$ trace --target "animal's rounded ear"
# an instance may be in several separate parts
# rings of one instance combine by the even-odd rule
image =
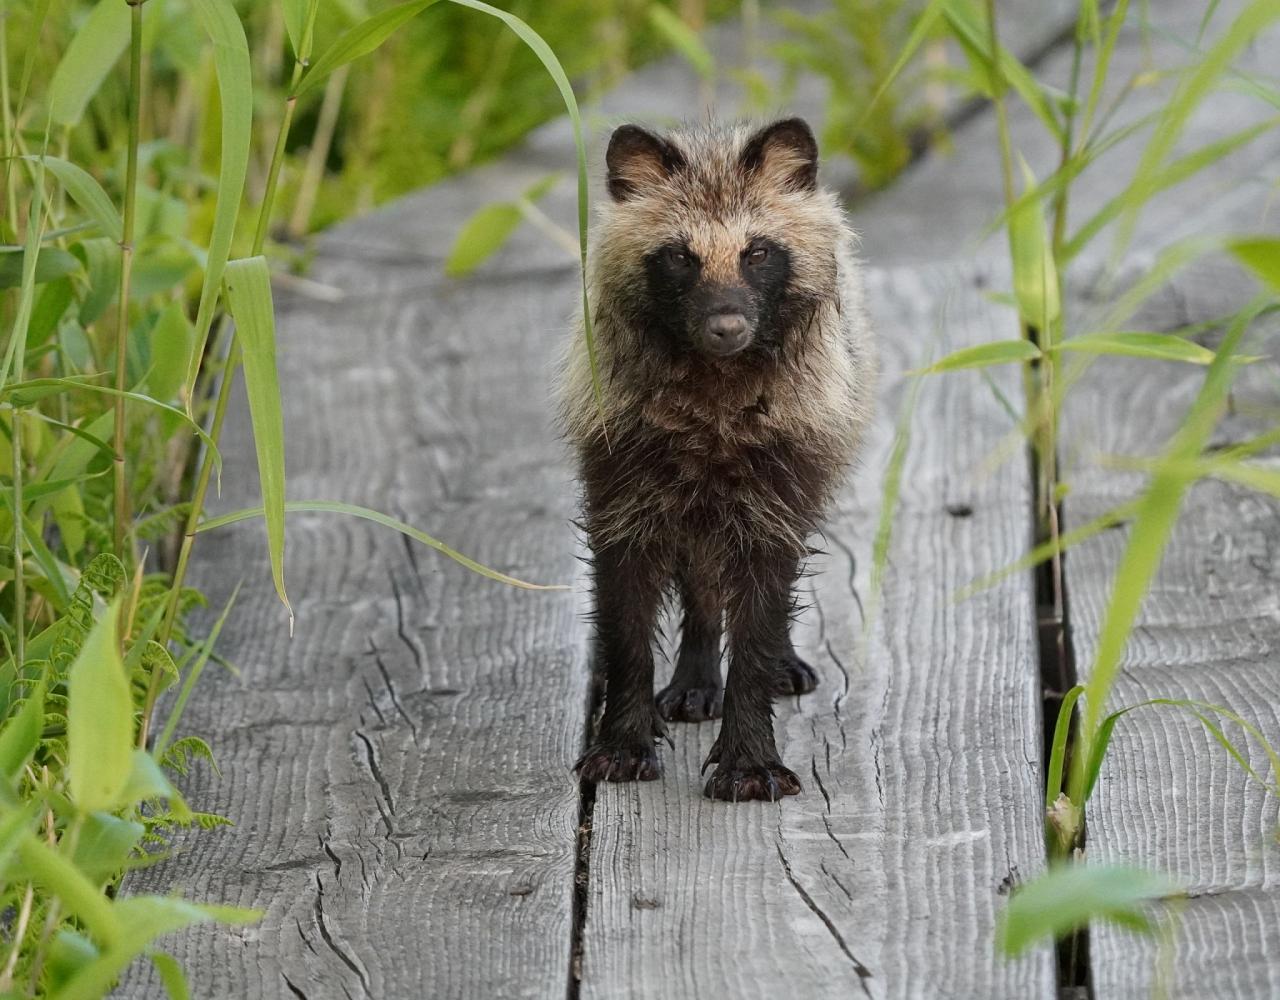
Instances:
[[[812,131],[803,119],[797,117],[777,121],[757,131],[746,143],[740,157],[741,166],[747,173],[756,173],[764,179],[787,190],[802,191],[813,191],[817,186],[818,147]]]
[[[665,182],[674,173],[685,165],[684,158],[672,144],[639,126],[628,124],[619,127],[612,133],[606,155],[608,191],[615,201],[625,201],[638,196],[648,190]]]

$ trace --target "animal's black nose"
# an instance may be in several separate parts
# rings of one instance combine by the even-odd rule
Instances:
[[[710,353],[720,356],[727,356],[738,352],[747,345],[749,338],[749,327],[746,317],[740,313],[717,313],[708,317],[704,325],[703,346]]]

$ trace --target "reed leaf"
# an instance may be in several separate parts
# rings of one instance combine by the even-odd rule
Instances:
[[[1033,343],[1020,339],[1007,339],[963,348],[952,353],[924,368],[907,373],[913,375],[925,375],[974,368],[985,368],[999,365],[1034,361],[1042,356],[1040,349]]]
[[[284,504],[285,512],[324,512],[339,513],[364,519],[393,529],[442,553],[475,573],[498,582],[529,590],[568,590],[567,586],[529,583],[485,566],[463,555],[444,543],[404,522],[375,510],[347,503],[327,501],[291,501]],[[197,531],[205,532],[241,521],[264,516],[263,507],[240,510],[201,521]]]
[[[284,579],[284,507],[285,485],[283,416],[276,359],[275,322],[268,263],[263,256],[230,261],[224,274],[228,306],[236,323],[238,337],[243,349],[243,365],[258,464],[273,581],[277,594],[288,611],[292,630],[293,612],[287,596]]]
[[[192,0],[198,19],[212,43],[221,110],[221,153],[215,213],[205,261],[205,273],[196,316],[194,341],[183,382],[188,409],[194,404],[193,395],[199,365],[204,354],[225,267],[229,256],[246,177],[252,137],[253,95],[249,50],[243,28],[230,0]]]
[[[100,0],[90,8],[88,15],[73,36],[53,74],[48,92],[49,116],[54,124],[69,126],[79,122],[89,101],[101,86],[106,76],[119,59],[129,41],[131,24],[130,7],[122,0]]]

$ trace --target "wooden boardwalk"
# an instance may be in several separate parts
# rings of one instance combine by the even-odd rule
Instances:
[[[800,798],[734,807],[703,799],[697,773],[714,728],[677,726],[661,782],[583,790],[571,772],[594,704],[570,462],[556,436],[549,389],[578,286],[574,261],[527,228],[471,281],[445,281],[441,263],[461,219],[573,161],[567,122],[552,122],[500,161],[326,234],[311,277],[342,290],[341,302],[280,302],[290,496],[364,503],[410,521],[485,563],[526,579],[574,584],[569,593],[505,590],[379,527],[330,515],[291,515],[288,580],[299,620],[292,641],[271,589],[260,525],[238,526],[200,540],[195,575],[217,602],[245,581],[219,648],[241,674],[206,677],[185,724],[214,744],[222,774],[195,773],[191,798],[237,824],[180,842],[171,861],[131,877],[125,891],[174,887],[191,897],[263,908],[262,922],[236,930],[197,928],[165,944],[190,968],[200,997],[689,997],[1056,998],[1054,948],[1045,945],[1010,963],[993,952],[993,925],[1011,887],[1043,870],[1041,677],[1031,575],[1018,575],[963,603],[955,591],[1027,551],[1032,493],[1024,462],[990,463],[1014,428],[994,393],[973,373],[926,380],[914,405],[886,578],[876,607],[869,577],[884,472],[911,383],[902,374],[956,348],[1011,334],[1012,317],[986,294],[1007,284],[1001,239],[981,235],[1000,199],[993,120],[984,112],[958,127],[951,156],[929,155],[892,189],[855,207],[885,371],[877,427],[831,521],[796,644],[822,677],[817,693],[778,705],[779,749],[806,784]],[[1090,811],[1090,854],[1169,870],[1190,889],[1173,950],[1100,925],[1091,928],[1093,996],[1146,997],[1159,963],[1169,964],[1173,997],[1280,997],[1280,853],[1277,809],[1192,722],[1153,710],[1122,723]],[[1231,706],[1280,741],[1280,590],[1276,586],[1277,505],[1241,491],[1209,484],[1195,489],[1128,653],[1119,704],[1154,696],[1199,697]],[[1166,440],[1198,384],[1199,371],[1144,363],[1099,365],[1066,412],[1069,527],[1132,495],[1141,481],[1097,465],[1097,455],[1150,453]],[[1139,273],[1159,248],[1189,233],[1255,229],[1267,186],[1280,178],[1280,134],[1274,132],[1197,181],[1164,195],[1144,218],[1125,266]],[[682,65],[666,63],[635,74],[592,117],[595,146],[619,120],[657,122],[685,112],[698,85]],[[1067,559],[1072,640],[1085,672],[1124,533],[1109,531]],[[1251,285],[1224,265],[1191,269],[1153,302],[1136,328],[1157,329],[1229,312]],[[1030,4],[1013,44],[1065,82],[1070,52],[1052,44],[1074,3]],[[1190,122],[1188,148],[1275,113],[1240,92],[1223,93]],[[224,506],[252,504],[257,482],[244,407],[227,424]],[[1128,181],[1134,153],[1120,148],[1092,173],[1072,209],[1082,219]],[[1247,379],[1222,442],[1251,433],[1251,414],[1278,401],[1270,362]],[[1123,72],[1176,61],[1176,41],[1130,31],[1115,57]],[[1170,0],[1151,13],[1163,30],[1193,38],[1202,4]],[[1055,161],[1032,119],[1013,114],[1018,145],[1042,177]],[[138,966],[117,995],[161,997],[155,975]],[[1102,258],[1084,261],[1074,301],[1095,302]],[[573,197],[566,180],[545,206],[569,225]],[[1156,87],[1135,94],[1134,117],[1168,97]],[[733,24],[716,30],[716,50],[733,55],[739,37]],[[817,118],[820,102],[802,88],[793,109]],[[996,380],[1016,398],[1015,371]]]

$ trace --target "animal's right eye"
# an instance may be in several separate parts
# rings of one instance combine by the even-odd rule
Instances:
[[[668,248],[666,252],[668,262],[676,268],[687,268],[693,263],[689,254],[677,248]]]

